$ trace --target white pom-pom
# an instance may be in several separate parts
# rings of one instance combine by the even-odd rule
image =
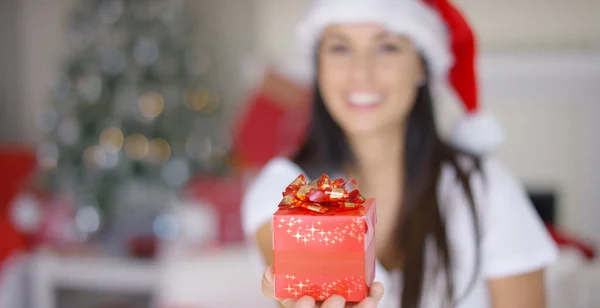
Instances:
[[[41,224],[42,214],[41,206],[38,200],[32,194],[24,194],[17,197],[12,203],[10,209],[10,219],[14,226],[22,232],[29,234],[36,232]]]
[[[498,148],[502,143],[504,139],[504,135],[501,127],[498,121],[489,115],[480,113],[475,113],[473,114],[468,114],[456,124],[451,135],[451,143],[457,148],[470,154],[481,155],[492,152]]]

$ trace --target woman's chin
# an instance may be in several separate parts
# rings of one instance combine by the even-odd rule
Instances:
[[[381,127],[375,123],[367,123],[361,122],[363,123],[352,123],[352,125],[349,125],[344,128],[346,135],[359,137],[360,136],[365,136],[374,135],[379,133],[382,131],[382,127]]]
[[[387,117],[381,115],[377,117],[360,117],[340,123],[342,129],[347,136],[364,137],[378,135],[389,135],[390,133],[395,134],[401,132],[402,121],[398,121],[393,118]]]

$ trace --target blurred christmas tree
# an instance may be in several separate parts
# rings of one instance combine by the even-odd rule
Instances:
[[[42,179],[43,186],[54,191],[70,191],[75,198],[78,206],[90,206],[104,213],[112,212],[120,203],[164,203],[165,192],[177,192],[194,173],[222,173],[227,171],[226,147],[218,145],[223,128],[220,121],[219,96],[208,90],[208,56],[197,48],[195,19],[187,1],[182,0],[76,0],[69,26],[69,51],[50,105],[37,115],[36,124],[46,135],[38,151],[41,165],[47,170]]]

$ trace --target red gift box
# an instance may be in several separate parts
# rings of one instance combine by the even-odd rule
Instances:
[[[284,195],[284,199],[273,216],[274,276],[275,297],[296,299],[305,296],[310,296],[318,300],[324,300],[333,295],[343,296],[348,302],[359,302],[368,296],[369,288],[375,278],[375,228],[376,220],[375,199],[363,199],[356,190],[349,192],[343,189],[344,184],[343,180],[330,181],[325,175],[317,181],[307,184],[302,175],[289,186]]]

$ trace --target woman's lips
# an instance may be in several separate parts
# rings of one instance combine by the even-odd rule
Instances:
[[[347,101],[350,106],[356,108],[372,108],[377,106],[381,104],[383,100],[383,96],[381,94],[372,92],[356,92],[350,93],[347,97]]]

